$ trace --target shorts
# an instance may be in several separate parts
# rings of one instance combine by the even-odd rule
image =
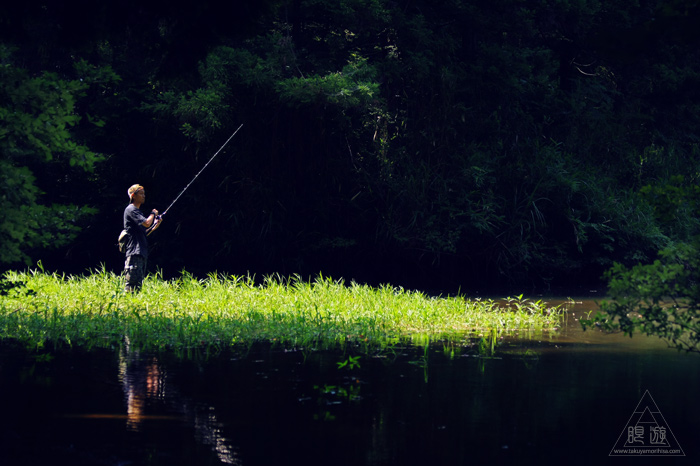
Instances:
[[[131,255],[126,257],[124,273],[126,281],[125,290],[129,292],[140,290],[146,271],[147,259],[140,255]]]

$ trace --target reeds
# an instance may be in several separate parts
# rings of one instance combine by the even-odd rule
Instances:
[[[251,277],[211,275],[205,279],[198,279],[186,273],[176,280],[164,280],[158,275],[147,276],[141,293],[125,294],[121,277],[100,269],[86,276],[64,276],[37,271],[21,273],[11,271],[4,276],[5,283],[23,283],[23,288],[16,287],[0,298],[0,338],[18,341],[30,347],[59,346],[106,347],[122,345],[125,340],[135,347],[153,350],[172,350],[184,356],[197,352],[214,352],[260,342],[267,342],[287,348],[323,349],[352,348],[363,352],[379,351],[398,344],[440,339],[457,340],[492,332],[545,331],[557,327],[561,319],[561,309],[519,298],[499,303],[492,300],[470,300],[463,297],[432,297],[422,293],[389,286],[373,287],[319,277],[311,282],[296,278],[269,277],[259,284]]]

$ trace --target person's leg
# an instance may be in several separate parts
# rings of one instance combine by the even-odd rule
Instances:
[[[127,257],[125,264],[125,278],[126,280],[125,291],[130,292],[139,291],[145,276],[146,262],[145,257],[138,255],[132,255]]]

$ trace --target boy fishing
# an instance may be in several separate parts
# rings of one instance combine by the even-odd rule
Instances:
[[[126,285],[124,290],[131,292],[139,290],[145,275],[148,254],[147,235],[154,231],[159,226],[162,219],[168,211],[236,134],[243,127],[242,123],[227,140],[177,196],[161,216],[155,208],[147,218],[141,211],[140,207],[145,201],[145,191],[142,185],[136,184],[131,186],[128,190],[130,201],[124,212],[124,229],[128,238],[125,249],[126,256],[125,269]],[[120,244],[122,238],[120,234]]]
[[[127,232],[128,236],[126,247],[125,275],[126,281],[125,289],[128,293],[140,290],[146,271],[148,252],[147,236],[146,233],[147,229],[152,226],[158,215],[158,211],[153,209],[147,218],[139,208],[145,203],[145,190],[143,186],[136,184],[127,189],[130,200],[130,204],[124,209],[123,220],[124,228]]]

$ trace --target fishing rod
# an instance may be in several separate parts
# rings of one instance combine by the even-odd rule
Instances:
[[[206,168],[213,160],[233,138],[242,127],[243,125],[242,123],[216,152],[202,168],[177,196],[162,214],[156,216],[154,223],[146,230],[146,234],[149,235],[159,226],[163,218],[170,209],[179,199],[189,187]]]

